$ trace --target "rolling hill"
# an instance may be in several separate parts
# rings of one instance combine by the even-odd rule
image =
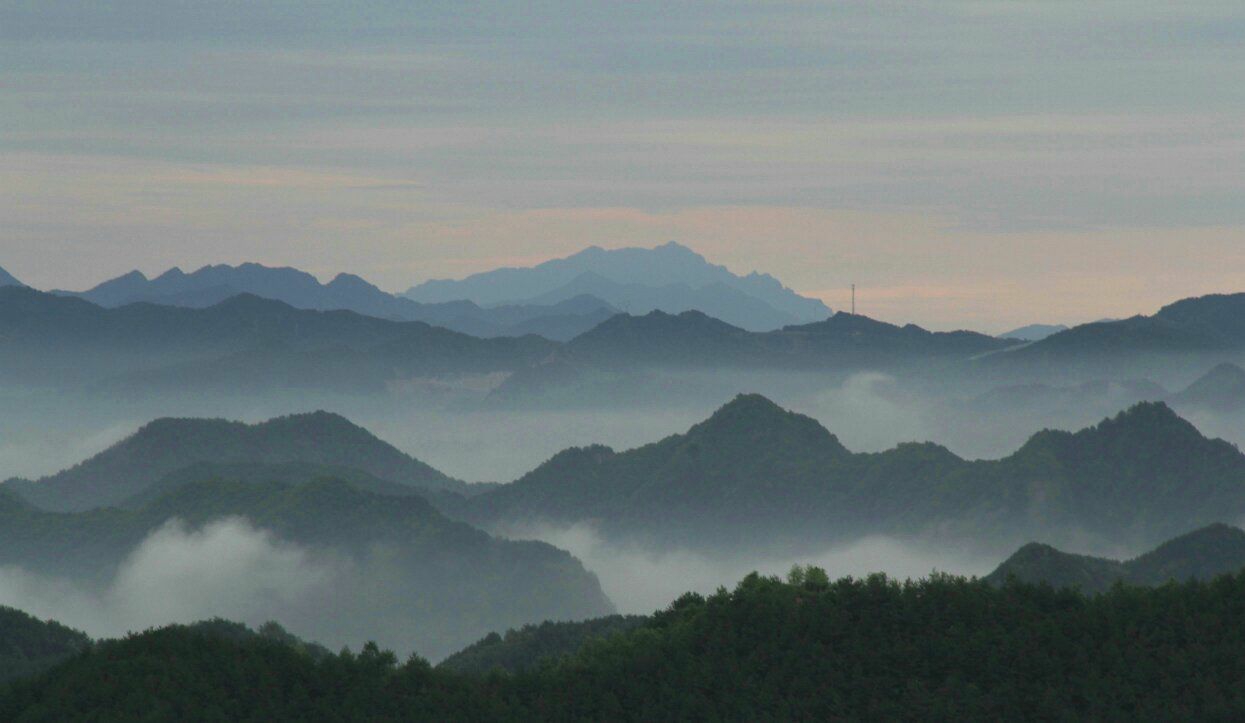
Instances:
[[[1029,583],[1046,583],[1056,587],[1073,587],[1088,593],[1104,592],[1117,583],[1155,587],[1171,581],[1209,580],[1221,575],[1234,574],[1245,568],[1245,531],[1223,524],[1213,524],[1164,543],[1151,551],[1127,561],[1119,561],[1062,552],[1048,545],[1031,543],[1021,548],[984,579],[993,584],[1002,584],[1010,578]]]
[[[121,504],[145,493],[168,476],[198,465],[216,465],[217,470],[199,468],[201,473],[219,475],[222,465],[261,465],[246,476],[270,475],[275,471],[262,465],[294,465],[301,473],[316,467],[336,474],[349,469],[391,486],[401,485],[421,491],[434,490],[471,491],[471,486],[456,480],[403,453],[340,416],[322,411],[278,418],[254,425],[216,419],[160,419],[147,424],[129,437],[76,466],[37,481],[9,480],[3,486],[43,509],[62,511],[78,511]],[[364,485],[378,489],[375,481]]]

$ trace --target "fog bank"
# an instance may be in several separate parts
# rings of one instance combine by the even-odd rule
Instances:
[[[713,557],[688,550],[655,551],[607,542],[588,524],[577,524],[569,527],[537,526],[516,527],[506,531],[507,536],[519,539],[538,539],[570,551],[598,576],[604,590],[622,613],[646,614],[662,608],[685,592],[711,593],[720,586],[731,588],[750,572],[785,575],[794,564],[813,564],[826,569],[832,579],[848,576],[859,577],[880,571],[900,579],[925,577],[934,571],[965,575],[983,575],[993,570],[1011,550],[996,557],[880,536],[868,536],[847,544],[837,545],[807,555],[774,557]]]

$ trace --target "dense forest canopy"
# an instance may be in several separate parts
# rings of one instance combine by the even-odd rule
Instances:
[[[15,684],[0,699],[0,716],[12,720],[173,718],[220,719],[722,720],[929,719],[1235,718],[1245,713],[1245,574],[1153,588],[1116,587],[1100,596],[1019,583],[998,586],[942,575],[903,584],[880,575],[830,582],[822,570],[801,568],[784,580],[753,575],[710,596],[687,594],[637,627],[594,640],[569,655],[514,673],[465,674],[412,658],[404,663],[370,643],[356,653],[318,654],[278,638],[174,626],[100,644],[44,674]]]

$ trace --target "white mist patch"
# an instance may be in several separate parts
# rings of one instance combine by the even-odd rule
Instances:
[[[102,590],[12,567],[0,568],[0,602],[44,618],[52,618],[97,637],[111,637],[164,624],[192,622],[213,617],[222,617],[255,625],[280,616],[283,610],[300,607],[300,601],[329,594],[340,571],[340,563],[314,559],[305,549],[281,542],[240,518],[225,518],[193,531],[175,519],[150,534],[127,558],[110,584]]]
[[[746,575],[754,571],[770,575],[785,575],[794,564],[813,564],[826,569],[832,579],[848,576],[861,577],[877,571],[901,579],[925,577],[934,571],[965,575],[983,575],[994,569],[1001,560],[959,550],[908,542],[884,536],[871,536],[811,554],[785,557],[711,556],[688,550],[657,551],[630,546],[621,546],[604,540],[590,525],[579,524],[568,527],[536,526],[517,527],[504,531],[507,536],[518,539],[538,539],[568,550],[599,577],[603,589],[622,613],[645,614],[664,607],[685,592],[711,593],[721,586],[731,588]]]

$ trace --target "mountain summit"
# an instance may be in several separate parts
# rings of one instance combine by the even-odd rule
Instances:
[[[748,330],[770,330],[786,325],[824,320],[831,312],[822,302],[797,295],[771,276],[754,272],[743,277],[710,262],[689,248],[672,242],[653,248],[625,248],[609,250],[594,246],[578,253],[525,268],[503,268],[476,274],[461,280],[430,280],[407,291],[407,298],[426,303],[465,299],[486,306],[510,303],[554,303],[579,294],[590,294],[632,314],[644,314],[657,309],[673,314],[695,309]]]

